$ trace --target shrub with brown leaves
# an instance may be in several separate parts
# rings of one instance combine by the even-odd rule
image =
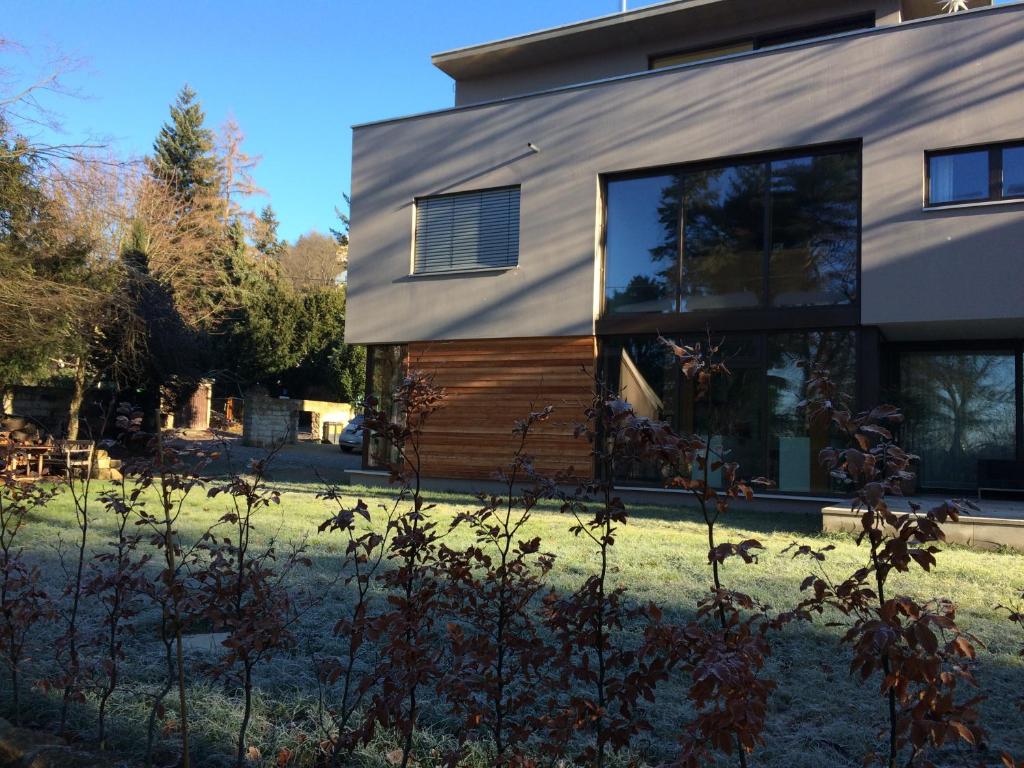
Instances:
[[[888,582],[892,573],[905,573],[916,567],[929,572],[936,564],[937,545],[946,539],[941,526],[973,508],[968,501],[947,501],[926,512],[911,502],[909,512],[900,512],[891,507],[889,497],[901,495],[901,483],[912,477],[911,464],[915,457],[897,446],[893,430],[903,419],[897,408],[885,405],[855,414],[842,405],[846,401],[825,369],[812,367],[806,406],[809,419],[830,423],[850,447],[824,449],[819,458],[837,480],[853,491],[852,511],[860,516],[859,544],[868,543],[868,563],[841,581],[832,580],[823,566],[827,551],[795,546],[794,557],[809,557],[817,564],[817,572],[806,578],[801,587],[813,593],[794,610],[805,618],[832,608],[850,622],[841,642],[851,649],[850,671],[865,681],[877,675],[887,706],[888,727],[881,749],[870,751],[865,760],[881,765],[931,768],[930,751],[956,741],[979,747],[984,738],[977,710],[981,695],[960,696],[960,686],[978,687],[973,671],[977,640],[957,626],[954,604],[943,599],[923,603],[904,595],[889,593]]]
[[[27,559],[19,543],[19,535],[23,530],[32,511],[45,506],[57,494],[57,488],[37,484],[19,482],[10,472],[0,473],[0,654],[7,668],[11,692],[14,719],[16,726],[21,724],[21,668],[26,656],[28,643],[41,622],[48,620],[53,614],[50,597],[41,586],[41,570]]]
[[[493,744],[496,766],[533,766],[525,746],[535,726],[532,714],[541,696],[543,673],[554,651],[541,635],[533,604],[554,562],[554,555],[543,553],[540,537],[525,538],[524,531],[538,502],[554,493],[550,481],[536,474],[527,447],[531,432],[549,418],[552,408],[531,413],[513,428],[519,443],[510,465],[497,474],[506,494],[480,496],[481,507],[461,515],[461,522],[470,528],[476,542],[464,550],[441,549],[448,585],[446,599],[452,620],[447,626],[452,662],[438,686],[463,724],[459,731],[460,746],[472,734],[483,732]]]
[[[669,664],[663,655],[645,655],[624,636],[623,628],[639,625],[642,631],[659,620],[662,613],[654,606],[632,606],[627,603],[625,587],[615,585],[612,549],[620,529],[628,523],[627,508],[615,489],[615,477],[643,454],[638,450],[637,418],[629,405],[605,390],[597,381],[596,396],[586,411],[586,421],[576,429],[577,436],[589,440],[598,479],[580,484],[574,493],[563,498],[562,510],[575,518],[571,533],[591,541],[599,563],[598,571],[587,578],[579,589],[568,595],[549,594],[545,599],[545,623],[555,642],[550,696],[541,722],[546,734],[544,749],[555,759],[573,751],[573,759],[580,765],[605,766],[610,754],[625,750],[637,734],[652,729],[639,708],[641,701],[654,701],[656,684],[665,679]],[[576,750],[574,740],[583,745]]]

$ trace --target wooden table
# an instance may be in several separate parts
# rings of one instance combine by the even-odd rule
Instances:
[[[0,446],[11,460],[11,465],[9,469],[16,473],[19,467],[24,466],[26,477],[33,477],[33,466],[35,470],[34,477],[43,477],[45,462],[53,447],[46,445],[8,443]]]

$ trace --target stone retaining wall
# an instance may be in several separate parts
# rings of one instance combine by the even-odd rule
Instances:
[[[257,447],[271,447],[280,443],[293,444],[297,442],[299,405],[300,401],[270,397],[264,392],[255,392],[246,397],[243,421],[243,445]]]

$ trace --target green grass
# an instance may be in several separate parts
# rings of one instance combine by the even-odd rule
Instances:
[[[775,768],[816,768],[823,765],[859,767],[866,751],[879,742],[883,713],[875,679],[862,687],[846,673],[848,650],[837,646],[840,628],[817,625],[790,628],[776,638],[767,673],[780,684],[772,700],[765,746],[751,759],[751,765]],[[282,505],[260,514],[257,537],[296,541],[307,537],[314,564],[298,586],[310,606],[303,618],[299,653],[278,657],[261,671],[252,737],[270,766],[279,746],[293,748],[306,735],[305,754],[320,737],[311,726],[317,693],[308,653],[325,647],[343,599],[331,569],[341,540],[316,534],[316,527],[331,511],[307,485],[286,485]],[[982,710],[993,748],[1024,754],[1024,716],[1015,704],[1024,689],[1024,663],[1016,654],[1024,639],[993,607],[1011,600],[1024,584],[1024,555],[950,547],[940,555],[936,572],[893,576],[893,588],[922,599],[946,595],[958,603],[960,625],[983,641],[978,674],[989,697]],[[632,600],[659,602],[670,618],[688,617],[707,584],[705,531],[693,511],[650,506],[631,507],[631,523],[620,531],[614,549],[615,581],[627,587]],[[793,540],[836,547],[827,564],[832,573],[844,575],[865,562],[865,552],[848,537],[821,534],[816,517],[735,511],[721,530],[720,541],[757,537],[767,549],[755,566],[728,562],[722,575],[727,585],[746,591],[781,610],[799,600],[798,584],[808,572],[808,564],[781,552]],[[190,696],[199,765],[221,765],[230,751],[240,714],[236,692],[205,680],[193,663]],[[558,590],[573,590],[598,564],[587,539],[569,534],[570,519],[550,505],[535,514],[528,534],[542,536],[545,550],[558,556],[549,581]],[[132,674],[143,683],[118,697],[112,712],[118,746],[131,753],[141,745],[146,713],[145,690],[159,675],[161,659],[145,621],[130,650]],[[655,728],[637,742],[638,752],[653,764],[672,755],[675,731],[686,716],[684,687],[676,680],[660,689],[657,703],[646,712]],[[66,495],[36,515],[25,533],[25,547],[47,563],[47,572],[56,577],[54,542],[74,534],[72,508]],[[179,527],[184,538],[192,541],[216,521],[227,500],[196,497],[188,506]],[[429,753],[447,738],[440,711],[429,710],[421,740],[421,765],[431,765]],[[427,495],[437,506],[431,513],[443,522],[474,503],[470,498],[444,494]],[[386,738],[363,751],[359,765],[383,767]],[[31,701],[37,721],[52,717],[55,703],[37,695]],[[76,724],[86,738],[93,723],[90,702],[76,712]],[[382,501],[382,490],[349,487],[344,490],[373,504]],[[457,528],[445,542],[452,547],[470,543],[467,532]],[[95,542],[111,530],[96,506]],[[33,671],[41,675],[46,655],[44,634]]]

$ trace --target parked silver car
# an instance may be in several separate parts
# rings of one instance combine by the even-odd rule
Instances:
[[[363,414],[356,414],[346,426],[339,436],[338,441],[341,450],[345,452],[351,452],[355,450],[361,450],[363,443]]]

